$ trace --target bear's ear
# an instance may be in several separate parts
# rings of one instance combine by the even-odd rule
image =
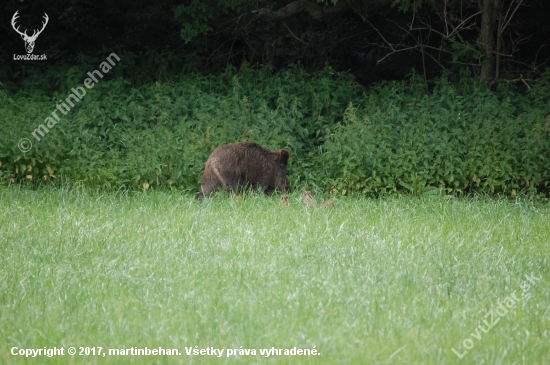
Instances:
[[[284,149],[280,151],[280,160],[283,165],[286,166],[288,162],[289,156],[289,151]]]

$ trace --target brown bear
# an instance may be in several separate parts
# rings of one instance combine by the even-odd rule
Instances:
[[[277,188],[283,191],[289,190],[290,184],[286,172],[290,152],[284,149],[280,151],[273,151],[252,142],[243,142],[218,147],[212,152],[206,163],[204,173],[201,182],[201,190],[195,198],[200,199],[204,196],[209,196],[219,187],[225,190],[235,191],[244,187],[249,187],[254,190],[263,189],[267,193],[271,193]]]

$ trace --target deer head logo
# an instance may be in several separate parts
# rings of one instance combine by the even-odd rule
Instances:
[[[16,11],[12,18],[11,24],[13,28],[16,32],[20,34],[25,43],[25,47],[28,54],[32,53],[34,48],[35,42],[37,38],[45,28],[47,24],[49,19],[46,13],[44,13],[44,17],[45,21],[42,24],[42,29],[38,30],[34,30],[32,36],[27,35],[26,30],[23,32],[19,31],[19,27],[16,28],[15,22],[18,17],[18,11]]]

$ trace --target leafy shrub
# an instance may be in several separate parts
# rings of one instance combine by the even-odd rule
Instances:
[[[473,83],[450,85],[445,77],[440,79],[431,95],[424,92],[417,81],[401,82],[377,87],[365,97],[362,106],[349,105],[341,121],[327,136],[324,155],[319,159],[330,178],[325,186],[334,192],[345,193],[355,191],[366,193],[391,194],[404,190],[415,194],[460,193],[473,190],[506,193],[514,196],[522,190],[530,193],[547,192],[550,184],[550,95],[548,87],[550,79],[547,72],[545,80],[534,86],[530,93],[524,95],[505,89],[493,94],[487,87]]]
[[[415,76],[409,82],[393,82],[376,86],[361,96],[360,89],[348,75],[334,73],[330,68],[311,76],[296,66],[274,74],[269,67],[254,68],[244,65],[241,69],[229,68],[221,75],[184,74],[173,80],[151,83],[136,87],[122,77],[101,80],[38,142],[31,134],[69,94],[53,93],[53,97],[39,91],[13,94],[0,89],[0,120],[4,125],[0,138],[0,183],[43,184],[60,182],[102,188],[175,188],[192,191],[197,190],[206,159],[212,150],[219,145],[241,141],[254,141],[274,149],[287,148],[292,154],[288,170],[293,185],[322,188],[337,193],[359,192],[377,194],[411,193],[415,194],[452,193],[483,191],[515,195],[521,192],[547,194],[550,181],[550,71],[525,95],[504,84],[496,94],[482,85],[462,79],[452,85],[446,77],[439,79],[432,93],[426,92],[423,82]],[[29,138],[34,144],[31,150],[23,153],[17,146],[20,138]],[[83,75],[75,71],[71,78],[82,80]]]
[[[5,90],[0,96],[0,120],[7,121],[7,133],[0,135],[0,181],[32,184],[64,178],[67,182],[85,186],[117,188],[121,186],[134,187],[169,186],[192,190],[196,189],[209,153],[218,145],[246,140],[254,141],[274,149],[289,148],[293,154],[288,173],[303,176],[297,172],[310,170],[308,156],[315,147],[322,143],[322,131],[334,124],[341,115],[348,101],[358,95],[358,86],[345,75],[336,74],[329,69],[315,76],[309,75],[297,67],[272,75],[269,67],[254,69],[244,65],[239,71],[230,67],[222,75],[212,76],[185,74],[179,79],[134,87],[127,81],[121,78],[100,81],[38,142],[30,135],[55,110],[58,100],[67,98],[67,94],[48,97],[41,93],[9,95]],[[23,153],[16,147],[20,138],[28,138],[35,144],[30,151]]]

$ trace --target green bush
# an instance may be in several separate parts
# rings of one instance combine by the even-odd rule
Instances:
[[[401,82],[377,87],[365,97],[361,106],[349,105],[342,120],[327,136],[323,156],[319,159],[329,178],[325,187],[334,192],[343,193],[354,191],[366,193],[389,194],[406,191],[416,194],[461,193],[474,190],[515,195],[522,191],[530,193],[547,192],[550,182],[550,113],[549,72],[545,80],[535,85],[526,96],[502,87],[498,93],[493,93],[486,87],[472,83],[453,85],[444,77],[439,80],[431,95],[424,92],[418,82]]]
[[[350,99],[357,97],[359,88],[348,76],[334,73],[330,68],[313,77],[297,67],[273,75],[268,67],[256,69],[244,65],[239,71],[230,67],[222,75],[206,76],[198,74],[186,74],[175,80],[134,87],[122,78],[100,81],[38,142],[30,135],[55,110],[58,100],[64,100],[68,94],[45,97],[40,91],[30,95],[24,93],[11,95],[5,90],[0,96],[0,120],[6,121],[7,130],[0,137],[0,181],[33,185],[40,181],[57,181],[61,178],[71,184],[97,187],[126,188],[165,186],[196,190],[208,155],[218,145],[246,140],[254,141],[274,149],[287,148],[293,152],[289,172],[298,181],[312,178],[309,156],[318,144],[322,144],[322,131],[335,124]],[[29,138],[34,144],[29,152],[21,152],[17,147],[20,138]]]
[[[411,81],[381,84],[361,95],[359,86],[347,75],[335,73],[330,68],[311,76],[296,66],[273,75],[269,67],[255,68],[245,65],[239,69],[229,68],[221,75],[183,74],[172,80],[147,84],[137,87],[122,77],[100,80],[39,142],[30,135],[56,108],[59,101],[67,99],[68,93],[53,93],[52,97],[40,91],[13,93],[0,89],[0,120],[4,125],[0,140],[0,183],[33,185],[64,183],[101,188],[124,189],[175,188],[196,192],[208,154],[217,146],[240,141],[254,141],[274,149],[287,148],[292,153],[288,173],[294,186],[322,189],[344,194],[353,191],[376,194],[411,193],[415,194],[458,193],[477,191],[515,195],[524,192],[531,194],[547,194],[550,181],[550,71],[523,96],[513,85],[501,85],[499,92],[492,92],[485,86],[463,79],[453,85],[444,77],[438,80],[432,92],[428,93],[423,82],[413,75]],[[29,138],[34,145],[27,153],[18,149],[18,140]],[[71,78],[82,81],[86,74],[75,71]]]

